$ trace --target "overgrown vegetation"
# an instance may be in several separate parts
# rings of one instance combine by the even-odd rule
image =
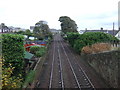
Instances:
[[[80,35],[79,33],[69,32],[71,33],[67,33],[67,37],[66,37],[72,47],[73,47],[75,42],[78,38]]]
[[[19,75],[17,77],[13,75],[13,70],[14,72],[15,67],[11,67],[13,66],[9,63],[9,67],[2,68],[2,89],[9,90],[13,88],[21,88],[22,87],[22,83],[23,79],[21,74],[17,74]],[[4,67],[4,62],[3,65]]]
[[[23,72],[24,70],[23,71],[24,63],[24,50],[23,43],[24,37],[22,35],[10,34],[2,34],[2,64],[3,62],[2,67],[2,88],[7,90],[13,88],[21,88],[24,74]]]
[[[88,46],[96,43],[103,42],[109,42],[114,41],[118,42],[119,40],[115,37],[111,36],[113,35],[106,34],[102,32],[87,32],[83,34],[73,33],[67,33],[67,39],[72,47],[76,50],[75,51],[79,53],[80,51],[81,53],[81,51],[84,46]]]
[[[44,55],[46,51],[46,47],[45,47],[34,46],[30,48],[30,52],[34,54],[36,57],[40,57]]]
[[[84,54],[89,54],[102,52],[106,51],[110,51],[112,47],[111,48],[111,44],[107,43],[96,43],[90,46],[86,46],[82,48],[81,53]]]
[[[26,88],[28,84],[33,82],[35,74],[35,71],[31,70],[26,77],[26,79],[24,83],[23,88]]]
[[[22,35],[12,34],[2,34],[2,54],[4,58],[4,64],[3,68],[8,68],[10,62],[12,65],[12,67],[16,67],[15,68],[13,72],[13,74],[17,76],[19,73],[22,73],[24,64],[24,45],[23,47],[24,40],[23,42],[24,38]]]

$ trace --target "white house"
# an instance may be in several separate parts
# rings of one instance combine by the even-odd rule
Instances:
[[[120,29],[117,34],[114,36],[117,37],[120,41]]]
[[[60,33],[61,31],[62,30],[50,29],[50,32],[54,34],[56,33]]]
[[[81,30],[77,32],[79,32],[79,34],[83,34],[86,30]]]

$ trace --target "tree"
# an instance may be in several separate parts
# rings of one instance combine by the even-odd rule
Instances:
[[[70,17],[66,16],[61,16],[59,19],[59,20],[61,23],[61,28],[64,33],[71,32],[78,32],[77,29],[77,25],[74,20],[73,21]]]
[[[24,35],[25,33],[25,32],[21,30],[14,33],[19,34],[20,34]]]
[[[1,25],[1,28],[2,32],[1,30],[2,34],[4,32],[9,32],[9,28],[4,24],[6,23],[1,23],[0,27]]]
[[[40,21],[35,24],[35,28],[34,28],[33,32],[37,38],[44,38],[48,36],[49,32],[49,26],[48,26],[46,21]]]
[[[5,24],[3,23],[1,23],[1,28],[3,34],[5,28]]]
[[[24,34],[27,35],[28,40],[31,35],[32,37],[32,34],[30,30],[28,29],[27,29]]]

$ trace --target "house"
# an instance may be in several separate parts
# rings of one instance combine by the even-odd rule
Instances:
[[[30,30],[32,33],[34,29],[36,27],[34,26],[30,26]]]
[[[79,32],[79,34],[83,34],[86,30],[81,30],[77,32]]]
[[[6,26],[5,25],[3,29],[2,25],[0,25],[0,33],[7,33],[11,32],[10,28]]]
[[[113,30],[115,31],[111,30],[80,30],[79,33],[82,34],[86,32],[102,32],[110,34],[115,36],[117,34],[118,30]]]
[[[54,34],[56,33],[60,33],[61,31],[62,30],[50,29],[50,32]]]
[[[120,40],[120,29],[115,36],[116,37]]]

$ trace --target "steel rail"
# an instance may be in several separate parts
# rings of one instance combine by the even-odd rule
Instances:
[[[62,70],[63,72],[62,66],[61,57],[59,49],[59,44],[58,47],[58,53],[60,65],[60,74],[61,82],[62,86],[61,84],[62,88],[62,90],[64,90],[64,84],[63,79],[63,75]]]
[[[73,68],[70,61],[66,52],[61,42],[60,43],[61,45],[65,54],[67,58],[67,60],[69,64],[73,74],[77,84],[79,89],[81,90],[81,87],[78,80]]]
[[[95,88],[91,81],[81,66],[77,63],[76,63],[79,67],[89,82],[91,85],[93,89],[94,87]],[[77,56],[74,57],[73,53],[71,51],[68,47],[67,45],[67,48],[70,52],[76,62]],[[96,89],[94,89],[94,90],[95,90]]]
[[[52,88],[52,84],[53,76],[53,70],[55,58],[54,52],[55,54],[55,43],[54,41],[54,45],[53,56],[52,65],[50,77],[49,84],[49,90]]]

